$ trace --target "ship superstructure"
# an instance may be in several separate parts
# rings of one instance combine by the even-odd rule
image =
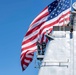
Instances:
[[[37,60],[39,60],[37,68],[38,66],[39,70],[39,74],[37,75],[76,75],[76,9],[73,9],[75,10],[71,12],[71,19],[69,24],[64,26],[54,26],[53,28],[53,32],[49,34],[48,33],[47,31],[45,36],[48,38],[49,41],[47,45],[45,44],[47,43],[43,43],[42,45],[38,43],[37,42],[38,49],[37,56]],[[43,47],[42,51],[40,51],[40,48]],[[76,1],[75,3],[72,5],[75,5]],[[76,8],[75,6],[74,8]]]

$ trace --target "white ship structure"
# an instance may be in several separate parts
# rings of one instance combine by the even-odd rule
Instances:
[[[53,28],[53,32],[50,34],[46,33],[46,37],[50,40],[49,41],[47,45],[44,43],[43,44],[43,48],[42,55],[39,49],[37,55],[37,60],[38,60],[36,64],[38,64],[38,66],[35,66],[39,68],[39,72],[38,75],[76,75],[76,1],[73,5],[74,11],[71,12],[71,19],[72,17],[70,24],[66,26],[60,26],[62,27],[58,26],[54,26]],[[38,44],[38,50],[40,46],[38,43],[37,46]],[[45,48],[45,52],[44,54],[44,50]],[[45,47],[46,45],[46,49]]]

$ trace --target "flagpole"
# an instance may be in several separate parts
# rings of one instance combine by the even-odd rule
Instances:
[[[71,11],[72,9],[72,0],[71,0],[70,7],[71,5]]]
[[[72,74],[74,75],[74,70],[75,68],[74,68],[74,63],[76,62],[74,61],[75,60],[74,57],[75,55],[74,55],[74,34],[73,34],[72,45],[73,46],[71,50],[72,50],[72,60],[73,62],[72,63],[73,63],[73,65],[72,65]],[[72,14],[73,20],[74,20],[74,17],[73,16],[74,16],[74,14],[72,8],[73,3],[72,0],[71,0],[71,14]],[[75,24],[74,24],[74,21],[73,21],[73,29],[76,29],[74,27]],[[74,32],[73,32],[74,33]]]

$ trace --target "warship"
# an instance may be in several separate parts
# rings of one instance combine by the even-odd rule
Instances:
[[[38,75],[76,75],[76,2],[74,2],[72,6],[73,8],[73,10],[71,12],[70,23],[68,25],[60,26],[54,26],[53,28],[53,32],[49,34],[48,35],[48,31],[47,31],[45,36],[48,38],[49,42],[47,44],[44,42],[41,44],[37,42],[37,46],[38,48],[37,55],[36,53],[37,59],[35,61],[35,68],[39,68],[39,72]],[[39,49],[42,47],[42,50]]]

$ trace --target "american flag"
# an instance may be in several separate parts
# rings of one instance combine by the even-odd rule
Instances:
[[[47,40],[45,36],[46,31],[49,30],[47,31],[51,32],[53,28],[53,26],[62,26],[69,23],[70,19],[70,11],[71,9],[70,4],[70,0],[56,0],[54,1],[45,8],[32,22],[30,25],[30,26],[27,32],[24,37],[23,41],[22,42],[21,55],[20,59],[21,57],[21,62],[22,70],[25,70],[33,59],[34,53],[37,49],[37,48],[36,44],[39,39],[40,43],[44,42],[43,41],[47,42]]]

